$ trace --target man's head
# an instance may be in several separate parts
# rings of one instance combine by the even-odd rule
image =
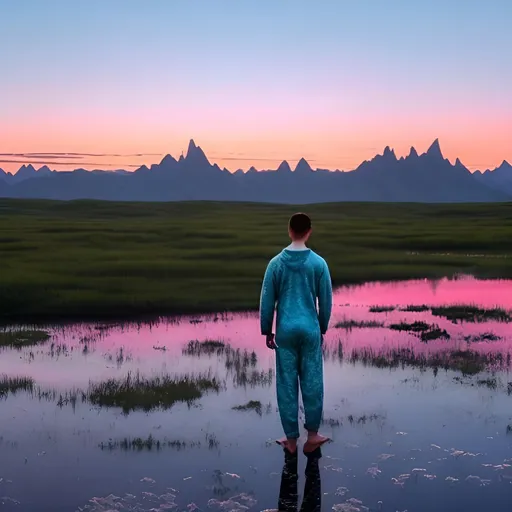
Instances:
[[[312,229],[312,225],[311,220],[307,214],[303,213],[296,213],[290,218],[289,225],[289,234],[292,241],[307,241],[311,233]]]

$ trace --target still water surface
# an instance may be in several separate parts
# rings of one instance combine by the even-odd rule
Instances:
[[[257,315],[222,314],[142,324],[108,325],[86,324],[44,327],[52,336],[46,343],[20,348],[0,347],[0,426],[0,510],[45,511],[255,510],[277,509],[280,492],[290,492],[288,473],[281,480],[285,455],[272,440],[282,434],[275,400],[274,357],[259,334]],[[509,373],[512,342],[512,323],[500,320],[456,321],[434,313],[431,306],[465,304],[512,310],[512,281],[451,280],[374,283],[337,290],[331,329],[325,340],[325,407],[323,431],[333,438],[319,460],[311,460],[307,472],[314,479],[310,497],[326,511],[509,511],[512,506],[512,377]],[[91,385],[138,374],[147,377],[164,375],[215,380],[216,386],[202,389],[200,398],[177,402],[169,408],[110,407],[91,400]],[[443,337],[422,341],[420,331],[390,329],[394,323],[419,321],[439,329]],[[299,455],[298,506],[304,491],[306,459]],[[25,377],[31,386],[4,386],[13,377]],[[370,312],[373,306],[393,306],[393,311]],[[403,311],[410,306],[428,305],[426,311]],[[350,329],[334,327],[352,320],[357,325]],[[373,321],[370,327],[357,327],[361,321]],[[253,409],[235,410],[251,401]]]

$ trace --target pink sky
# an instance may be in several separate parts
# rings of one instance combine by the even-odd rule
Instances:
[[[495,168],[505,159],[512,162],[512,111],[510,49],[511,1],[473,2],[439,0],[400,2],[328,2],[323,6],[302,0],[290,3],[271,0],[237,2],[176,0],[141,6],[140,2],[89,0],[86,9],[65,0],[25,0],[6,4],[4,18],[9,20],[0,32],[0,59],[0,153],[41,153],[64,152],[125,155],[118,157],[83,157],[86,168],[113,168],[155,163],[168,152],[178,157],[192,137],[205,151],[211,161],[230,168],[275,168],[285,158],[293,165],[303,156],[315,167],[351,170],[389,145],[399,156],[407,154],[412,144],[421,153],[438,137],[445,155],[453,162],[458,156],[470,170]],[[0,156],[0,167],[11,172],[32,159]],[[76,168],[80,164],[61,158],[52,168]],[[144,157],[127,156],[140,152]]]
[[[404,114],[388,118],[385,112],[327,111],[327,107],[294,111],[293,104],[277,106],[273,114],[263,108],[247,108],[243,111],[238,108],[175,112],[170,108],[157,111],[141,109],[108,112],[77,107],[74,111],[50,111],[42,107],[16,119],[8,125],[0,126],[1,153],[66,153],[117,154],[121,156],[85,156],[80,159],[20,156],[2,156],[0,168],[13,173],[24,163],[32,163],[38,167],[49,161],[51,169],[94,168],[133,168],[138,165],[157,163],[167,152],[177,157],[185,150],[191,137],[203,148],[211,162],[233,170],[254,166],[259,169],[274,168],[285,158],[293,165],[304,156],[314,168],[353,170],[362,162],[381,152],[387,144],[395,149],[397,156],[406,155],[412,145],[421,153],[425,151],[435,138],[439,138],[444,155],[453,162],[458,157],[471,170],[497,167],[504,159],[512,160],[512,121],[504,113],[488,111],[449,112],[445,115],[415,117]],[[165,122],[168,118],[181,119],[177,124]]]

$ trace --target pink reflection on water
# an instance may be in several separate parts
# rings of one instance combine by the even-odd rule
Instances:
[[[258,314],[228,314],[198,317],[183,317],[178,320],[166,320],[153,324],[129,324],[107,327],[84,324],[54,329],[54,345],[62,344],[72,349],[70,355],[57,358],[49,353],[48,344],[34,349],[35,357],[30,363],[16,351],[4,351],[0,360],[0,373],[31,375],[39,381],[54,385],[64,382],[85,385],[91,380],[103,379],[138,369],[143,373],[167,372],[180,373],[225,370],[222,360],[214,356],[208,357],[183,356],[182,351],[189,341],[220,340],[236,349],[256,352],[258,359],[258,368],[265,369],[274,366],[274,354],[267,349],[260,333]],[[456,324],[444,318],[433,316],[431,312],[408,312],[399,309],[407,305],[420,305],[473,304],[485,307],[498,306],[508,308],[512,307],[512,280],[481,281],[471,278],[461,278],[454,280],[443,279],[436,281],[421,280],[389,283],[375,283],[341,288],[336,291],[331,328],[325,339],[326,346],[333,349],[342,343],[344,356],[349,357],[354,350],[367,350],[385,356],[395,349],[410,348],[416,355],[468,349],[484,354],[493,353],[509,354],[512,344],[512,324],[493,322]],[[450,334],[450,340],[439,339],[425,343],[412,333],[390,330],[388,325],[402,321],[413,322],[419,320],[439,326]],[[374,320],[385,323],[383,328],[357,328],[350,330],[333,328],[337,323],[343,320]],[[497,341],[468,342],[463,338],[490,332],[500,337]],[[396,310],[386,313],[369,313],[370,305],[396,305]],[[126,358],[118,365],[117,358],[121,348]],[[83,345],[88,345],[89,353],[84,356]]]
[[[512,345],[512,324],[493,321],[481,323],[466,322],[462,323],[454,323],[442,317],[435,317],[430,311],[420,312],[406,312],[399,309],[409,305],[421,305],[436,306],[461,304],[478,306],[487,308],[500,307],[507,309],[512,306],[512,280],[479,280],[472,277],[461,277],[457,279],[424,280],[384,283],[370,283],[359,286],[343,287],[336,292],[335,309],[333,317],[333,325],[344,319],[352,319],[357,321],[370,320],[384,322],[385,328],[341,330],[331,330],[327,339],[332,342],[336,340],[342,341],[345,353],[356,349],[367,348],[378,354],[385,354],[393,349],[407,347],[413,349],[416,354],[431,354],[437,352],[469,349],[481,353],[509,353]],[[385,327],[402,321],[409,322],[420,321],[439,326],[450,334],[450,340],[441,339],[424,342],[419,341],[419,337],[407,332],[396,332]],[[466,337],[477,336],[484,333],[492,333],[501,338],[495,341],[467,342]],[[386,313],[369,313],[369,307],[375,305],[389,305],[396,306],[396,310]]]
[[[448,279],[430,280],[426,279],[400,282],[380,283],[382,282],[369,283],[359,286],[342,287],[336,291],[336,305],[342,305],[348,303],[355,305],[376,305],[387,304],[404,306],[410,304],[446,305],[451,304],[472,304],[484,307],[500,306],[505,308],[512,307],[512,280],[479,280],[469,276],[464,276],[456,279]]]

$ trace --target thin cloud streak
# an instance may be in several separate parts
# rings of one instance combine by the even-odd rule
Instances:
[[[281,160],[280,158],[263,158],[241,157],[222,157],[208,157],[212,160],[233,161],[251,161],[272,162],[276,162],[276,160]],[[294,157],[292,158],[286,158],[282,159],[282,160],[291,161],[300,160],[300,158]],[[316,162],[316,159],[305,159],[309,162]]]
[[[42,161],[37,163],[37,165],[70,165],[72,166],[78,163],[83,166],[92,166],[115,167],[121,169],[125,167],[137,168],[141,166],[140,164],[113,163],[84,162],[67,161]],[[0,163],[12,163],[29,165],[31,163],[27,160],[5,159],[0,159]]]
[[[158,153],[139,153],[125,154],[103,153],[77,153],[71,152],[67,153],[61,152],[50,153],[43,152],[39,153],[0,153],[0,157],[36,158],[38,159],[51,158],[57,159],[62,158],[66,158],[77,159],[87,157],[138,157],[153,156],[157,157],[162,155]]]

